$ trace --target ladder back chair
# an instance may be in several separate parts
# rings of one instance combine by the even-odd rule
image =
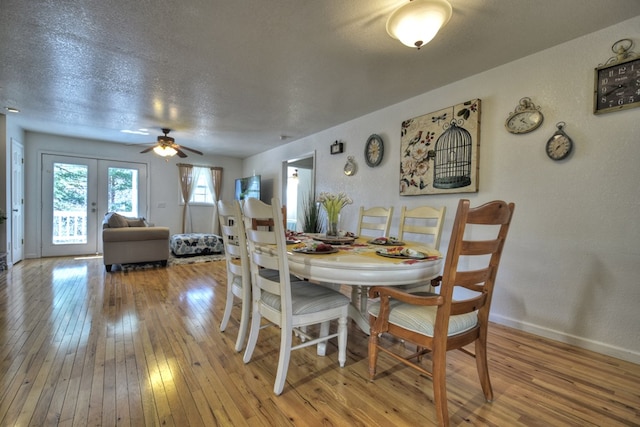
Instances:
[[[492,401],[493,393],[488,370],[486,347],[489,313],[496,276],[515,205],[500,201],[494,201],[472,209],[468,200],[461,200],[458,206],[442,277],[440,294],[420,293],[411,294],[391,287],[371,287],[370,297],[375,298],[379,297],[379,301],[370,305],[369,376],[371,380],[375,378],[378,350],[432,378],[434,401],[438,425],[449,426],[446,389],[446,351],[457,349],[475,358],[481,386],[487,401]],[[417,351],[412,355],[397,354],[381,344],[380,337],[384,332],[417,346]],[[432,361],[430,372],[421,365],[421,356],[430,352]],[[462,347],[472,343],[476,344],[474,353]],[[473,229],[474,240],[469,239],[468,229]]]
[[[435,208],[428,206],[422,206],[410,209],[404,206],[401,209],[398,238],[401,242],[406,240],[413,241],[418,241],[439,251],[446,207]],[[399,289],[415,291],[433,291],[431,282],[400,286]]]
[[[359,210],[359,216],[356,234],[358,236],[367,238],[388,237],[394,208],[392,206],[388,208],[382,207],[374,207],[365,209],[362,205]],[[363,230],[374,231],[375,235],[363,233]]]
[[[235,347],[235,351],[241,351],[244,345],[248,328],[251,306],[251,286],[248,253],[243,220],[239,202],[235,200],[227,201],[219,200],[218,205],[218,215],[221,233],[223,239],[226,263],[227,277],[227,284],[225,308],[220,327],[222,333],[226,330],[236,298],[240,299],[241,313],[240,322]]]
[[[444,219],[446,209],[444,206],[440,208],[436,208],[428,206],[422,206],[411,209],[407,209],[405,205],[401,209],[398,237],[401,242],[406,238],[412,241],[419,241],[439,250]],[[405,235],[405,233],[416,236],[418,240]],[[428,241],[424,242],[419,237],[426,236]]]
[[[263,317],[272,324],[280,328],[280,345],[279,358],[274,388],[274,392],[277,396],[283,392],[290,359],[291,351],[317,344],[317,355],[324,356],[326,349],[326,342],[330,339],[338,337],[338,361],[342,368],[346,361],[347,322],[349,299],[337,291],[292,277],[289,273],[285,236],[282,224],[282,214],[279,208],[279,200],[273,198],[271,206],[256,199],[245,200],[244,213],[252,281],[252,316],[249,336],[243,360],[248,364],[255,349]],[[318,337],[313,337],[306,333],[306,326],[320,324]],[[261,221],[270,220],[272,225],[268,227],[261,226],[254,230],[252,225],[256,219]],[[333,319],[338,321],[337,333],[330,334],[330,323]],[[302,338],[297,345],[293,345],[293,333]],[[279,274],[264,274],[275,269]]]

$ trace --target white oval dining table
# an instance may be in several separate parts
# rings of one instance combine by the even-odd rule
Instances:
[[[338,252],[329,254],[307,254],[294,251],[295,245],[288,245],[288,260],[290,273],[311,281],[331,283],[341,285],[347,285],[352,287],[351,297],[350,316],[364,332],[369,333],[369,326],[367,310],[368,288],[374,286],[391,286],[426,283],[440,274],[442,263],[442,257],[440,252],[427,246],[412,242],[408,242],[402,247],[409,248],[427,254],[428,258],[423,260],[403,259],[384,257],[374,252],[385,247],[371,244],[362,239],[358,239],[351,245],[340,246],[336,245]]]

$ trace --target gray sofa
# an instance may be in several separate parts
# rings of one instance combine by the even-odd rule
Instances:
[[[159,227],[151,226],[142,218],[133,218],[125,217],[116,213],[110,212],[104,217],[102,234],[103,244],[103,259],[106,271],[110,272],[113,264],[124,264],[148,262],[159,262],[165,267],[169,256],[169,245],[170,231],[168,227]]]

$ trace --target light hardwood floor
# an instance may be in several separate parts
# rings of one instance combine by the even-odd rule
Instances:
[[[367,380],[367,336],[353,324],[349,325],[348,358],[344,368],[338,368],[336,343],[329,344],[326,357],[316,357],[314,347],[294,351],[284,392],[277,398],[272,391],[278,356],[279,334],[272,328],[263,329],[253,359],[247,366],[233,349],[238,325],[238,308],[225,333],[219,331],[226,286],[224,261],[106,274],[101,259],[55,258],[23,261],[0,275],[0,426],[116,426],[170,425],[181,426],[371,426],[434,425],[431,381],[381,355],[376,381]],[[474,361],[458,351],[448,356],[448,400],[452,425],[527,426],[640,426],[640,366],[492,324],[488,350],[495,402],[486,404],[478,382]]]

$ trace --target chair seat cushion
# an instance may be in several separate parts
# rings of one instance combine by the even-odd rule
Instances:
[[[428,336],[433,337],[437,310],[436,306],[420,306],[408,304],[397,300],[392,300],[390,306],[389,323],[393,324],[408,330]],[[448,328],[448,335],[451,336],[464,332],[473,328],[477,323],[477,312],[473,312],[450,317]],[[380,303],[377,301],[370,304],[368,308],[369,314],[377,317],[380,309]]]
[[[293,315],[307,314],[345,306],[349,304],[349,298],[339,292],[305,281],[291,282],[292,304]],[[261,299],[263,303],[277,310],[281,309],[281,301],[280,296],[262,290],[261,295]]]

